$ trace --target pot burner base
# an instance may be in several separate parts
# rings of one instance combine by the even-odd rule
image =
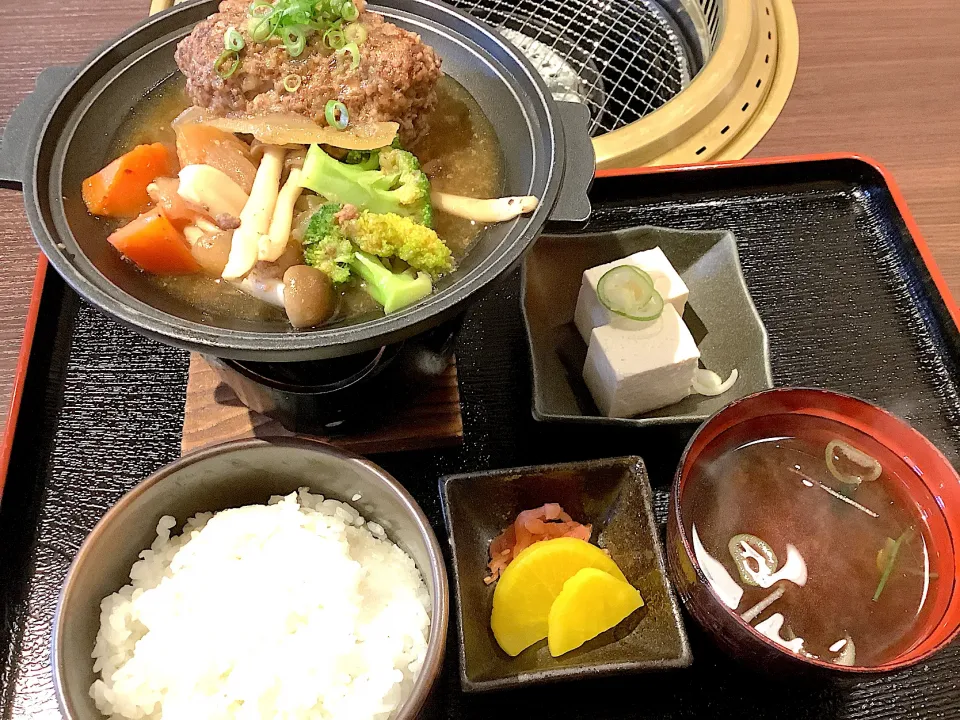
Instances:
[[[182,451],[241,437],[307,434],[358,452],[389,452],[437,447],[460,443],[463,432],[457,375],[451,351],[461,322],[458,318],[402,342],[358,354],[319,361],[283,363],[237,361],[191,354],[182,439]]]
[[[415,399],[383,417],[377,427],[351,431],[349,424],[328,428],[305,429],[297,433],[315,437],[360,454],[404,451],[451,446],[462,442],[463,430],[456,367],[452,364],[440,375],[432,379],[426,390]],[[212,444],[245,437],[286,436],[296,434],[275,417],[249,409],[213,366],[216,362],[193,353],[190,364],[181,445],[183,453]]]

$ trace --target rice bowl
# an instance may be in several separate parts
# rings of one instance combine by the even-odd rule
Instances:
[[[429,594],[412,559],[387,539],[381,526],[368,522],[349,505],[301,490],[296,494],[272,497],[268,503],[190,517],[181,535],[170,535],[177,521],[171,515],[160,518],[156,540],[129,572],[132,582],[101,603],[101,625],[93,655],[100,677],[90,689],[97,706],[107,716],[132,718],[193,717],[221,718],[286,717],[387,718],[408,697],[425,656],[429,629]]]
[[[53,627],[51,654],[55,688],[62,715],[68,720],[98,720],[106,709],[113,716],[159,717],[158,688],[164,702],[162,717],[387,718],[409,720],[423,712],[442,667],[448,618],[448,586],[442,553],[427,518],[406,490],[382,469],[362,458],[318,442],[297,438],[235,441],[197,451],[166,466],[131,490],[108,512],[83,543],[63,585]],[[241,566],[247,576],[260,557],[259,582],[229,580]],[[190,696],[188,712],[174,701]],[[200,588],[201,598],[186,597],[191,588]],[[246,541],[237,538],[240,516]]]

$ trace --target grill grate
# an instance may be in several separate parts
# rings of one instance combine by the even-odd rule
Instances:
[[[719,39],[721,16],[720,0],[698,0],[702,13],[706,20],[712,45],[715,47]]]
[[[591,111],[591,135],[598,135],[631,123],[658,108],[680,92],[699,68],[694,67],[690,47],[667,11],[654,0],[451,0],[457,7],[496,27],[528,56],[546,80],[555,98],[584,102]],[[707,6],[713,6],[715,18],[718,0],[706,0]]]

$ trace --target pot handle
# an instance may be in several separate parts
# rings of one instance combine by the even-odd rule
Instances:
[[[36,136],[49,111],[61,93],[76,74],[77,66],[53,66],[42,71],[37,77],[35,89],[24,98],[14,110],[0,138],[0,187],[8,189],[22,190],[23,184],[31,170],[32,161],[36,146]]]
[[[581,102],[556,102],[563,128],[565,147],[565,164],[561,188],[557,201],[549,218],[550,225],[561,224],[584,223],[591,215],[591,205],[588,195],[596,169],[595,152],[588,128],[590,120],[589,108]]]

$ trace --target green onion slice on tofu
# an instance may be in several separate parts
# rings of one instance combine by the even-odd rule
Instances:
[[[639,321],[647,321],[657,319],[663,311],[664,303],[662,296],[656,291],[652,278],[645,271],[630,265],[622,265],[607,271],[600,279],[597,286],[597,292],[600,302],[610,311],[620,316]]]
[[[345,39],[348,43],[355,43],[359,45],[363,44],[367,38],[368,32],[364,25],[358,22],[347,24],[343,31]]]
[[[225,80],[232,76],[237,70],[241,64],[239,53],[233,50],[225,49],[215,61],[214,68],[219,77]]]
[[[361,57],[359,48],[355,41],[347,44],[338,50],[335,51],[335,54],[338,58],[350,55],[350,68],[355,71],[359,66]]]
[[[343,19],[349,22],[354,21],[359,17],[359,11],[355,4],[351,0],[347,0],[347,2],[344,2],[341,8],[340,14]]]
[[[306,47],[306,33],[304,28],[297,26],[294,26],[285,28],[281,37],[288,53],[292,57],[299,57],[303,52]]]

